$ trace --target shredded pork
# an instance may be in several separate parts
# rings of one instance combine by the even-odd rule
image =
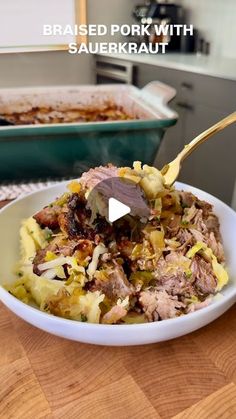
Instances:
[[[94,289],[102,291],[108,298],[112,300],[116,300],[119,298],[124,298],[134,293],[134,289],[132,285],[128,280],[122,267],[123,266],[116,265],[114,266],[109,266],[106,271],[105,278],[103,277],[104,273],[102,272],[97,272],[95,282]]]
[[[177,296],[172,296],[168,294],[165,290],[161,291],[153,290],[147,290],[149,291],[144,291],[140,293],[139,301],[149,321],[154,321],[163,320],[176,317],[178,314],[180,309],[185,307],[185,304],[179,301],[178,300]]]
[[[176,190],[163,186],[159,195],[157,186],[154,185],[155,195],[149,189],[147,195],[144,187],[142,198],[149,209],[149,217],[144,220],[136,215],[125,217],[111,224],[107,220],[105,216],[98,212],[94,215],[87,199],[88,194],[92,188],[107,179],[118,176],[119,169],[112,165],[91,169],[82,175],[81,180],[66,194],[33,216],[42,235],[50,228],[50,233],[45,246],[36,249],[36,253],[33,258],[33,272],[41,278],[46,274],[41,268],[53,265],[53,269],[46,272],[50,283],[61,281],[63,288],[58,295],[48,296],[43,305],[51,313],[85,321],[89,312],[89,318],[98,318],[99,322],[108,324],[129,322],[129,315],[139,321],[159,321],[180,316],[206,306],[220,289],[220,281],[219,272],[222,272],[225,259],[220,230],[219,221],[210,204],[195,197],[192,193]],[[145,176],[140,165],[136,165],[139,170],[122,168],[123,176],[128,170],[129,178],[133,176],[138,186],[138,178],[148,188],[155,183],[155,170],[147,169],[152,182],[144,182]],[[93,317],[87,305],[94,300],[96,310]],[[129,199],[135,203],[134,188]],[[86,305],[80,313],[78,307],[82,306],[82,300]],[[224,285],[228,275],[224,273]],[[57,258],[61,265],[57,266]],[[160,173],[157,180],[160,182]]]

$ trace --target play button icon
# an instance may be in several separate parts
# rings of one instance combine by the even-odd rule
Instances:
[[[93,178],[94,184],[87,196],[87,208],[92,209],[92,218],[95,218],[97,214],[105,218],[110,224],[129,214],[132,217],[137,217],[140,219],[147,219],[150,214],[150,209],[147,204],[144,194],[140,187],[134,182],[128,179],[126,179],[116,176],[118,177],[109,177],[106,179],[100,181],[100,182]]]
[[[131,208],[118,200],[114,198],[109,198],[108,205],[108,218],[111,223],[112,223],[117,220],[130,213],[131,212]]]

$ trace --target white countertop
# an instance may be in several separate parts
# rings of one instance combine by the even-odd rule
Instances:
[[[97,54],[100,56],[115,58],[132,62],[159,66],[179,70],[201,74],[236,81],[236,59],[231,58],[217,57],[193,54],[173,53],[167,53],[165,54],[158,54],[154,55],[150,54]]]

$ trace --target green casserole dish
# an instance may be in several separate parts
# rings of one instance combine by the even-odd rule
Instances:
[[[5,182],[70,177],[78,177],[84,171],[91,167],[111,162],[119,166],[124,165],[130,166],[134,160],[140,160],[145,163],[152,165],[166,129],[176,123],[178,117],[176,113],[169,108],[167,104],[176,95],[174,89],[159,82],[152,82],[140,90],[133,86],[121,85],[75,86],[21,88],[0,90],[0,115],[11,112],[19,112],[39,106],[50,106],[56,109],[61,107],[90,106],[94,104],[98,107],[107,101],[113,102],[124,109],[128,114],[140,119],[133,119],[121,121],[65,123],[5,126],[0,126],[0,182]]]

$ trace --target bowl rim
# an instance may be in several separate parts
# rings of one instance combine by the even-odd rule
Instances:
[[[133,330],[134,328],[138,331],[145,327],[150,329],[157,328],[162,328],[169,324],[175,325],[176,324],[180,325],[197,318],[205,314],[213,312],[217,309],[220,309],[224,305],[226,300],[227,301],[234,299],[236,303],[236,284],[226,297],[220,293],[218,295],[218,299],[213,297],[213,301],[207,306],[193,312],[177,317],[154,322],[127,324],[106,324],[82,322],[76,320],[68,319],[44,312],[39,309],[25,303],[21,301],[11,294],[0,284],[0,300],[4,305],[4,301],[10,302],[6,305],[10,308],[11,300],[13,305],[17,305],[19,308],[24,307],[29,313],[36,314],[41,319],[50,322],[57,322],[68,327],[69,325],[78,328],[91,328],[107,330],[125,328],[125,330]],[[19,197],[0,209],[0,215],[19,202],[27,198],[57,187],[67,185],[69,181],[61,181],[55,184],[44,187],[43,189],[25,194]],[[230,207],[218,198],[211,194],[188,184],[181,182],[176,182],[176,187],[178,188],[185,187],[183,188],[189,187],[191,192],[196,193],[200,192],[205,194],[209,197],[214,199],[235,217],[236,217],[236,212]]]

